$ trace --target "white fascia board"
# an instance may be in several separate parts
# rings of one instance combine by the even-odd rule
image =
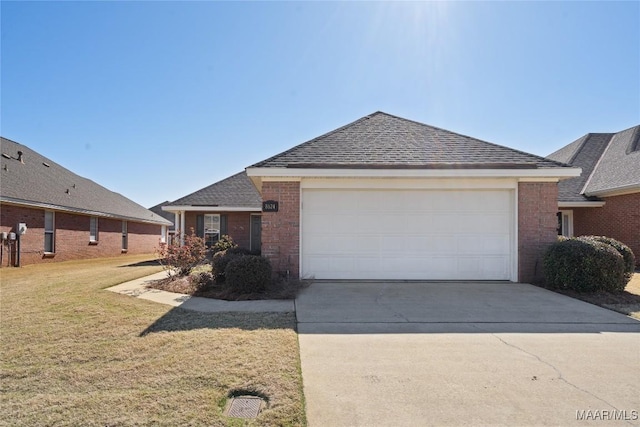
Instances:
[[[223,211],[228,212],[262,212],[260,207],[255,208],[241,207],[215,206],[205,206],[178,205],[174,206],[163,206],[161,210],[169,212],[192,211],[196,211],[200,212],[204,211],[213,212],[219,212]]]
[[[287,178],[334,177],[343,178],[390,178],[394,177],[405,178],[454,178],[467,177],[490,178],[546,178],[563,179],[580,176],[582,170],[578,168],[551,168],[529,169],[341,169],[287,168],[247,168],[246,172],[249,177],[274,178],[282,179]]]
[[[585,193],[588,196],[607,197],[623,195],[637,193],[635,192],[640,192],[640,184],[631,184],[629,185],[623,186],[612,189]]]
[[[439,190],[448,189],[507,189],[512,190],[517,187],[517,180],[513,178],[431,178],[427,179],[423,178],[364,178],[355,179],[337,178],[309,178],[301,181],[301,189],[388,189],[399,190],[422,189],[435,189]]]
[[[605,205],[605,201],[593,201],[571,202],[564,202],[560,201],[559,203],[558,201],[558,207],[561,208],[571,208],[576,207],[574,208],[583,207],[601,207]]]

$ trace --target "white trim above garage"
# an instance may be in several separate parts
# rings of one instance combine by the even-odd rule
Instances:
[[[305,179],[301,183],[301,211],[300,256],[301,276],[320,279],[443,280],[506,280],[517,281],[517,181],[513,180],[325,180]]]

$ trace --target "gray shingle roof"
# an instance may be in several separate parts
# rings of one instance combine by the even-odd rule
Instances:
[[[627,188],[640,186],[640,125],[617,133],[591,133],[584,136],[548,156],[550,159],[567,163],[573,166],[582,167],[582,176],[565,180],[559,183],[559,200],[565,202],[575,202],[591,200],[599,200],[595,197],[588,197],[593,194]]]
[[[433,168],[483,167],[490,168],[558,168],[567,166],[558,162],[434,127],[381,112],[377,112],[311,140],[256,164],[251,167],[268,168],[272,167],[283,168],[418,168],[422,169]]]
[[[602,154],[606,148],[613,134],[597,133],[599,134],[588,134],[548,156],[548,158],[582,168],[582,173],[580,176],[564,180],[560,182],[558,187],[559,193],[559,200],[565,202],[578,202],[591,200],[581,194],[585,184]]]
[[[213,206],[243,208],[254,209],[261,209],[262,203],[261,197],[253,184],[244,171],[243,171],[206,187],[172,202],[164,205],[167,206]]]
[[[0,138],[2,155],[0,159],[0,201],[10,202],[99,216],[104,216],[135,221],[168,225],[168,221],[120,194],[111,191],[90,180],[76,174],[23,145],[5,138]],[[17,160],[18,151],[22,151],[22,162]]]
[[[169,228],[173,229],[175,220],[175,216],[173,213],[162,210],[162,206],[168,205],[170,203],[168,200],[151,207],[149,210],[162,217],[171,222],[172,226]]]
[[[605,191],[610,191],[632,186],[640,186],[640,125],[613,135],[609,144],[602,156],[598,164],[586,185],[585,192],[587,194],[597,193]]]

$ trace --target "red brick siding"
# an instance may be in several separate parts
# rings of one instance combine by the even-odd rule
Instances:
[[[249,248],[250,246],[250,234],[251,212],[191,212],[187,211],[185,214],[185,223],[186,233],[190,233],[192,227],[195,233],[197,229],[197,216],[207,214],[218,214],[227,216],[227,233],[240,247]],[[178,223],[176,227],[180,227]]]
[[[262,200],[274,200],[279,202],[279,212],[263,212],[262,217],[262,254],[271,260],[275,272],[283,273],[288,272],[293,277],[299,277],[299,252],[300,230],[300,187],[299,182],[262,182]]]
[[[558,206],[557,202],[558,192],[556,183],[540,182],[542,183],[519,183],[518,190],[518,220],[519,282],[529,282],[541,280],[543,276],[542,265],[542,260],[544,253],[548,246],[557,240],[557,216]]]
[[[640,266],[640,193],[631,194],[604,198],[606,204],[602,207],[592,208],[573,208],[574,228],[574,235],[578,236],[585,235],[602,235],[614,238],[624,243],[630,247],[636,256],[636,263]]]
[[[117,256],[121,254],[122,234],[122,220],[103,218],[98,218],[98,244],[89,244],[89,230],[90,216],[61,212],[55,212],[55,257],[44,257],[44,210],[18,206],[2,204],[0,218],[0,231],[15,231],[15,226],[20,222],[26,223],[28,228],[27,233],[21,237],[20,264],[24,265],[38,263]],[[161,226],[157,225],[128,221],[128,254],[136,254],[153,253],[159,242],[161,234]],[[8,246],[4,246],[2,265],[7,266],[8,257],[6,251]]]

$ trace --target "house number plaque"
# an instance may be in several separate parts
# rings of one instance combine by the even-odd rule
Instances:
[[[262,207],[262,211],[265,212],[278,212],[278,201],[270,200],[266,201],[263,201]]]

